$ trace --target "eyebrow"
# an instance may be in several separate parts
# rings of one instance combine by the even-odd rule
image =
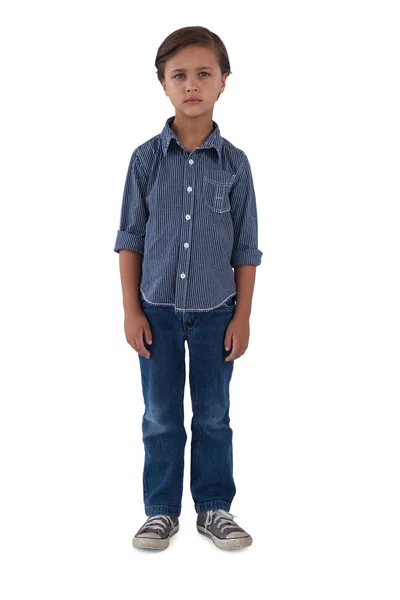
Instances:
[[[214,70],[213,68],[205,66],[201,67],[198,67],[198,69],[205,69]],[[186,71],[186,69],[182,68],[178,68],[180,69],[175,69],[170,72],[181,71]]]

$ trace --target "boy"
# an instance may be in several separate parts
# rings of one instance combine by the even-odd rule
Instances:
[[[236,490],[233,477],[232,430],[229,425],[229,385],[235,359],[245,353],[249,338],[249,321],[256,269],[263,253],[257,247],[257,210],[250,165],[244,152],[222,137],[216,122],[212,120],[214,104],[224,90],[230,66],[225,46],[217,35],[202,27],[186,27],[173,32],[159,48],[156,60],[158,78],[175,109],[175,116],[168,118],[162,132],[136,148],[131,157],[123,194],[120,224],[114,249],[119,255],[125,317],[124,326],[127,341],[139,355],[145,409],[142,426],[145,460],[143,475],[143,493],[146,521],[133,538],[133,546],[140,548],[165,549],[178,529],[183,487],[184,451],[187,435],[184,427],[185,339],[190,353],[190,389],[193,414],[192,422],[190,487],[196,510],[198,531],[210,537],[217,547],[229,550],[251,545],[252,537],[235,522],[229,511]]]

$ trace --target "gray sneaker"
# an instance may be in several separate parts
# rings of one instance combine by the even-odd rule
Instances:
[[[179,518],[161,514],[148,517],[146,521],[136,534],[132,540],[133,546],[137,548],[154,549],[166,549],[169,545],[170,538],[179,530]]]
[[[251,545],[253,540],[251,536],[236,523],[233,519],[235,515],[229,513],[221,509],[216,510],[211,510],[198,514],[197,519],[197,530],[201,533],[210,537],[216,546],[221,549],[230,550],[239,549]]]

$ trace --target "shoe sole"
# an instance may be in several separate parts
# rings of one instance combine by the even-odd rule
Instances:
[[[233,550],[243,548],[251,545],[253,540],[251,536],[234,538],[222,540],[214,536],[212,532],[197,524],[196,524],[198,532],[202,534],[212,539],[212,540],[217,547],[224,550]]]
[[[149,538],[133,537],[132,543],[135,548],[146,549],[150,549],[161,550],[165,549],[169,546],[169,542],[172,536],[178,532],[179,528],[179,523],[176,527],[171,530],[169,537],[165,539]]]

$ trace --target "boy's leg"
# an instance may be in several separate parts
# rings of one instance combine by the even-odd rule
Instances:
[[[233,465],[232,430],[230,426],[229,409],[230,404],[229,386],[233,370],[234,361],[224,361],[231,351],[225,351],[224,340],[227,327],[234,314],[236,300],[232,298],[224,305],[210,312],[189,313],[191,321],[188,331],[188,344],[190,360],[189,379],[193,413],[191,428],[192,432],[191,449],[191,492],[197,513],[218,509],[229,510],[236,491],[233,475]]]
[[[171,516],[180,516],[183,486],[184,464],[184,452],[187,436],[184,426],[183,400],[185,383],[185,357],[184,338],[181,323],[173,308],[151,305],[144,302],[142,308],[149,322],[152,334],[152,344],[148,345],[144,338],[144,344],[151,354],[148,359],[139,354],[145,411],[142,422],[142,428],[145,457],[143,475],[143,494],[146,516],[165,514]]]

